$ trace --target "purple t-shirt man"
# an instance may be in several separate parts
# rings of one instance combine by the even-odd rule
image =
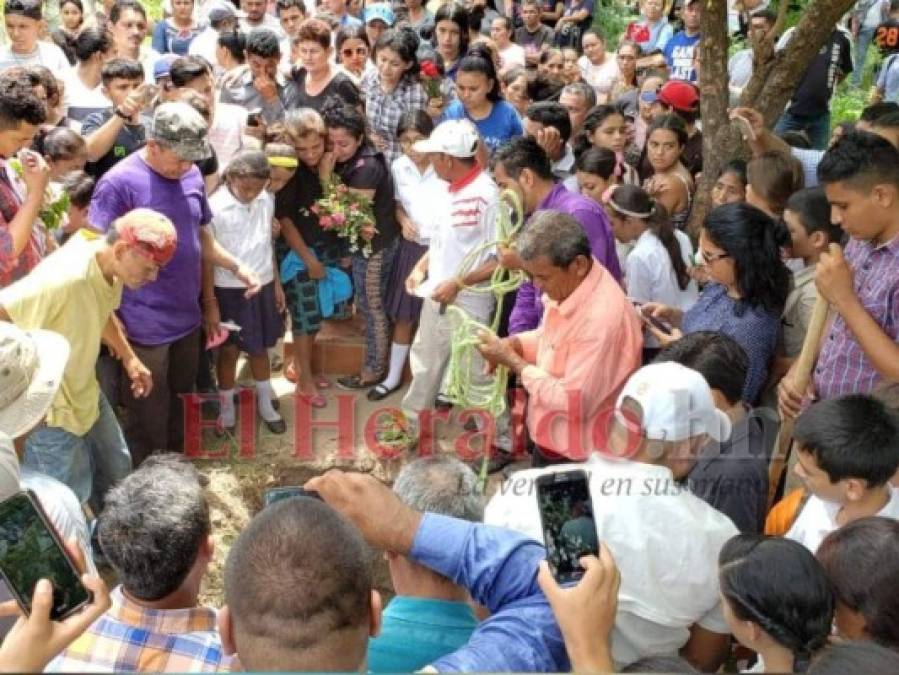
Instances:
[[[106,231],[116,219],[135,208],[149,208],[166,216],[174,223],[178,238],[177,248],[171,261],[159,271],[157,280],[136,290],[125,289],[118,315],[123,322],[130,340],[142,346],[156,346],[172,343],[196,330],[200,325],[201,257],[200,228],[210,222],[212,217],[200,171],[194,166],[178,180],[163,177],[148,166],[140,152],[135,152],[120,162],[103,176],[96,188],[89,210],[89,221],[97,230]]]
[[[580,194],[568,190],[558,182],[534,211],[554,210],[570,215],[582,225],[590,244],[593,257],[607,269],[617,281],[621,280],[621,271],[610,222],[604,210],[594,201]],[[519,288],[509,322],[509,334],[515,334],[536,328],[542,316],[543,309],[539,290],[530,282],[526,280]]]

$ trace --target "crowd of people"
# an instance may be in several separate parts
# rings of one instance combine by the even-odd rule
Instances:
[[[359,3],[355,0],[170,0],[153,20],[138,0],[7,0],[0,60],[0,500],[29,489],[41,504],[92,596],[84,609],[63,620],[51,620],[52,584],[37,582],[28,614],[1,624],[0,671],[314,671],[715,672],[724,666],[756,672],[899,673],[899,59],[899,0],[860,0],[814,55],[774,127],[739,100],[757,64],[750,45],[729,58],[730,118],[744,139],[743,153],[715,173],[711,195],[699,194],[704,164],[699,81],[703,1],[640,0],[620,37],[596,28],[594,0],[446,0]],[[331,386],[397,402],[401,412],[378,425],[375,440],[405,462],[391,489],[369,475],[331,471],[306,483],[304,494],[263,507],[229,546],[221,608],[200,600],[216,546],[203,475],[184,456],[186,394],[206,393],[218,435],[288,432],[283,406],[328,407]],[[560,585],[550,570],[535,486],[547,476],[586,470],[598,545],[577,584]],[[360,370],[332,381],[313,369],[314,341],[326,320],[358,321],[365,345]],[[468,433],[484,439],[483,457],[411,456],[454,404]],[[795,32],[773,35],[778,16],[765,0],[729,1],[728,32],[753,44],[766,37],[783,49]],[[869,51],[883,50],[869,104],[857,120],[830,127],[831,97],[842,82],[859,88]],[[373,578],[370,546],[383,551],[394,595],[385,606]],[[479,411],[460,391],[488,390],[497,406]],[[295,394],[280,402],[271,381],[281,367]],[[777,434],[792,436],[789,458],[774,457]],[[241,362],[254,380],[248,397],[237,384]],[[0,606],[3,617],[21,614],[13,600]],[[293,353],[280,363],[286,334]]]

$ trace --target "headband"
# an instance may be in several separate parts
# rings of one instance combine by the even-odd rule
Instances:
[[[650,211],[641,213],[629,210],[619,206],[613,202],[615,188],[620,186],[613,186],[607,193],[606,203],[610,206],[617,212],[623,215],[641,219],[645,219],[651,217],[655,211],[655,204],[654,200],[650,200]]]
[[[269,156],[267,159],[270,166],[281,168],[293,169],[298,167],[298,159],[294,157],[282,156]]]

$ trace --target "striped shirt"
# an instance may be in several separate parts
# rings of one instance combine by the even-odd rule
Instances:
[[[844,255],[853,273],[854,292],[866,310],[886,334],[899,343],[899,235],[890,242],[879,246],[874,243],[851,239],[845,248]],[[814,377],[816,392],[820,398],[826,399],[852,393],[871,393],[883,379],[873,366],[842,316],[837,315],[822,346],[815,370]]]
[[[379,72],[375,68],[363,75],[360,87],[364,99],[369,128],[386,143],[385,156],[390,164],[402,154],[396,130],[403,113],[426,109],[428,101],[426,93],[417,78],[404,76],[394,90],[387,92],[382,88]]]
[[[201,606],[183,609],[164,610],[148,609],[127,598],[119,585],[111,594],[112,607],[47,667],[46,672],[113,672],[136,671],[171,672],[205,672],[230,671],[231,657],[225,656],[216,627],[216,610]]]

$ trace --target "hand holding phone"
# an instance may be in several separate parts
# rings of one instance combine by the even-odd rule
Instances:
[[[539,476],[536,481],[537,497],[549,567],[557,583],[566,584],[584,577],[585,569],[581,563],[581,557],[599,554],[599,544],[587,474],[582,469]]]
[[[46,579],[52,584],[52,605],[49,616],[53,620],[63,620],[91,602],[91,594],[81,581],[79,571],[33,493],[26,491],[15,494],[0,504],[0,572],[25,615],[30,615],[32,610],[31,603],[39,580]]]
[[[279,501],[295,497],[303,497],[312,498],[320,500],[322,499],[318,492],[297,486],[287,486],[283,487],[278,487],[265,490],[263,494],[263,508],[267,507]]]
[[[247,120],[246,125],[249,127],[259,127],[262,122],[262,110],[260,107],[249,112],[247,116]]]
[[[642,322],[657,329],[658,330],[667,335],[671,335],[672,331],[672,327],[659,319],[652,315],[652,313],[644,310],[645,305],[639,301],[631,300],[632,303],[636,309],[638,316]]]

